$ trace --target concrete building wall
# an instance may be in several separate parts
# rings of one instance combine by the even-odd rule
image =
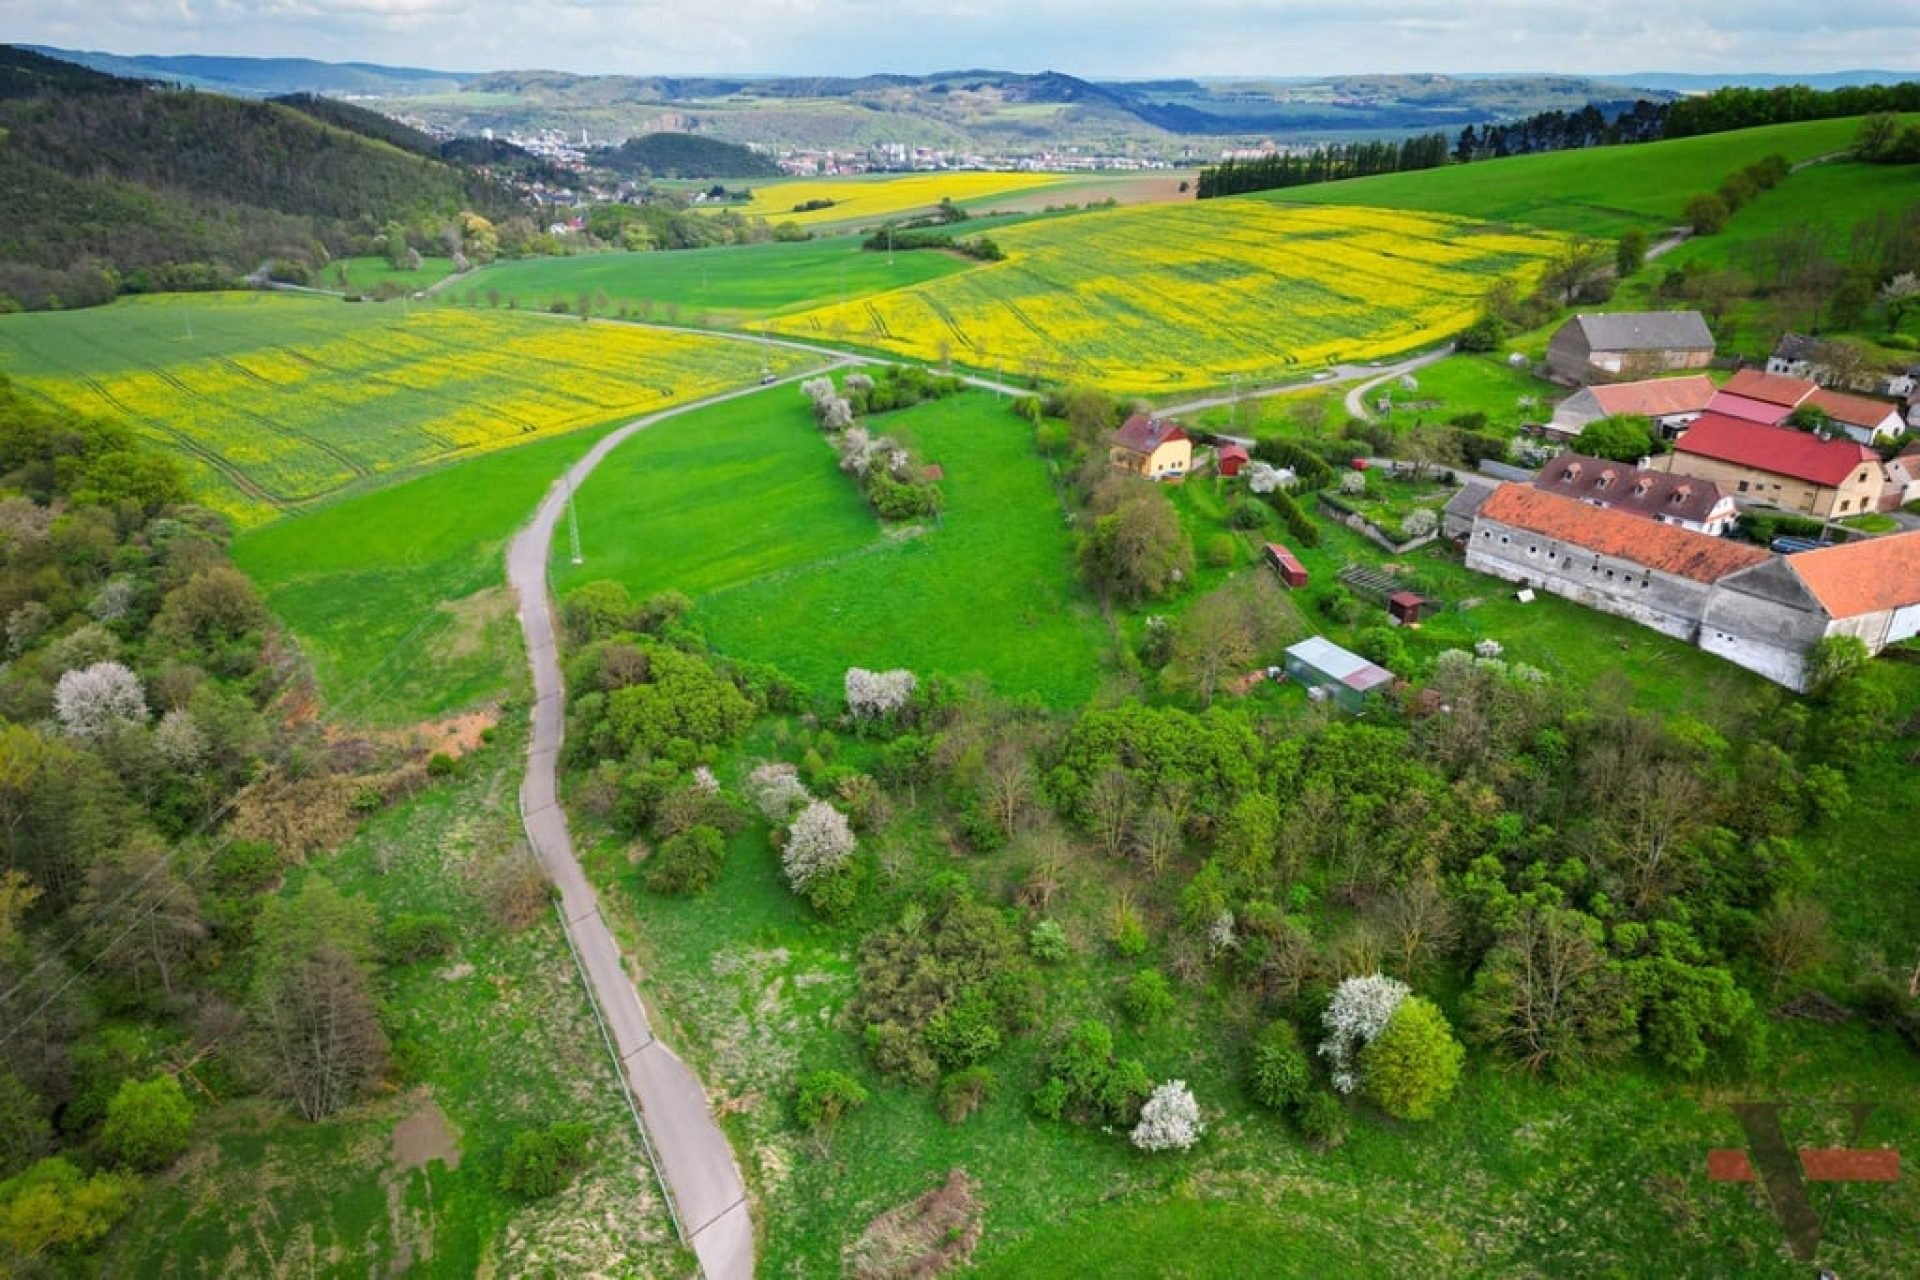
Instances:
[[[1709,586],[1568,545],[1542,535],[1483,518],[1477,521],[1465,553],[1468,568],[1551,593],[1629,620],[1689,643],[1696,640]]]
[[[1797,691],[1804,691],[1806,683],[1806,656],[1826,633],[1827,619],[1804,604],[1759,591],[1726,586],[1724,582],[1715,586],[1707,599],[1698,641],[1701,649]]]

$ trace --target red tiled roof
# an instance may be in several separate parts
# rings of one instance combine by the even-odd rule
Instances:
[[[1675,444],[1676,452],[1709,458],[1829,487],[1842,485],[1862,462],[1878,463],[1878,455],[1866,447],[1841,437],[1823,441],[1811,433],[1775,426],[1769,426],[1708,413],[1683,432]]]
[[[1725,392],[1745,398],[1794,407],[1818,390],[1818,385],[1810,380],[1769,373],[1756,369],[1745,369],[1736,373],[1721,389]]]
[[[1590,388],[1594,398],[1608,416],[1637,415],[1656,418],[1684,413],[1704,411],[1715,393],[1714,383],[1703,374],[1681,377],[1597,385]]]
[[[1891,415],[1898,417],[1897,407],[1890,403],[1859,396],[1821,389],[1811,395],[1806,402],[1824,411],[1834,422],[1865,428],[1876,428]]]
[[[1244,462],[1249,460],[1249,454],[1246,448],[1237,444],[1227,444],[1219,447],[1217,451],[1218,456],[1221,460],[1236,459]]]
[[[1734,571],[1766,561],[1770,554],[1761,548],[1590,505],[1518,483],[1503,484],[1480,508],[1479,516],[1584,549],[1699,582],[1710,583]]]
[[[1786,419],[1793,411],[1791,407],[1767,401],[1752,399],[1732,394],[1722,390],[1714,395],[1707,408],[1707,412],[1775,426]]]
[[[1161,445],[1170,440],[1183,440],[1188,438],[1177,422],[1150,417],[1143,413],[1135,413],[1110,438],[1114,446],[1148,456]]]
[[[1920,603],[1920,530],[1847,543],[1792,555],[1786,560],[1829,614],[1836,618],[1846,618]]]

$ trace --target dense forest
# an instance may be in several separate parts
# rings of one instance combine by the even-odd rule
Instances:
[[[322,733],[303,664],[246,579],[227,559],[225,522],[188,501],[181,472],[119,425],[39,412],[0,382],[0,617],[7,661],[0,669],[0,1269],[10,1275],[65,1275],[128,1209],[144,1175],[171,1163],[193,1140],[204,1103],[257,1092],[310,1119],[334,1113],[380,1082],[389,1065],[380,1007],[382,961],[394,955],[428,953],[450,930],[445,920],[379,920],[366,900],[343,895],[316,874],[283,900],[273,894],[287,868],[345,838],[363,815],[426,784],[429,763],[402,749]],[[544,901],[532,863],[523,858],[535,911]]]
[[[746,146],[684,133],[662,132],[630,138],[617,146],[596,150],[591,157],[593,163],[626,178],[711,179],[741,179],[779,177],[782,172],[772,158]]]
[[[1440,167],[1448,161],[1447,136],[1437,133],[1394,142],[1371,142],[1322,146],[1305,153],[1280,153],[1254,160],[1231,160],[1202,170],[1195,189],[1200,199],[1325,182],[1345,178]]]
[[[466,209],[491,217],[513,213],[518,202],[506,187],[478,174],[322,122],[288,106],[173,90],[103,76],[15,48],[0,49],[0,155],[0,307],[33,308],[100,303],[125,290],[226,286],[271,258],[317,265],[329,256],[364,251],[388,222],[446,221]]]

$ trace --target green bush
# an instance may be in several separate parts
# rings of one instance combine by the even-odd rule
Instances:
[[[997,1079],[989,1067],[976,1065],[955,1072],[942,1079],[939,1091],[939,1110],[944,1119],[953,1124],[961,1123],[991,1097],[997,1088]]]
[[[590,1132],[589,1125],[573,1122],[558,1122],[543,1129],[523,1131],[515,1135],[508,1146],[499,1180],[500,1188],[510,1194],[531,1200],[549,1196],[566,1186],[585,1161]]]
[[[1057,920],[1043,919],[1034,926],[1029,935],[1029,949],[1034,958],[1041,963],[1051,965],[1063,963],[1071,956],[1071,945],[1065,929]]]
[[[1316,1148],[1322,1151],[1334,1150],[1345,1143],[1349,1130],[1350,1120],[1346,1107],[1330,1092],[1320,1088],[1307,1093],[1298,1104],[1295,1115],[1295,1121],[1302,1135]]]
[[[726,852],[725,836],[713,826],[697,825],[662,842],[649,860],[645,875],[645,885],[650,891],[666,895],[689,895],[702,893],[716,881],[724,868]]]
[[[829,1069],[811,1071],[800,1078],[796,1091],[795,1114],[800,1123],[808,1129],[828,1128],[836,1124],[848,1113],[866,1104],[869,1099],[868,1091],[855,1079],[846,1073]]]
[[[1203,553],[1203,560],[1209,567],[1222,568],[1230,566],[1237,559],[1238,543],[1229,533],[1217,533],[1207,540]]]
[[[1177,1002],[1165,976],[1155,969],[1145,969],[1137,973],[1128,981],[1121,1003],[1124,1012],[1130,1021],[1140,1026],[1151,1026],[1162,1021],[1172,1013]]]
[[[112,1160],[139,1170],[152,1170],[168,1165],[188,1148],[192,1124],[192,1109],[176,1076],[162,1074],[145,1081],[124,1081],[108,1104],[106,1122],[101,1133],[101,1148]]]
[[[1251,1075],[1251,1092],[1260,1104],[1276,1110],[1290,1111],[1299,1107],[1311,1088],[1310,1063],[1300,1044],[1297,1031],[1291,1022],[1281,1019],[1270,1024],[1261,1034],[1254,1046]]]
[[[1428,1119],[1456,1087],[1465,1055],[1442,1012],[1430,1001],[1419,996],[1407,996],[1394,1011],[1385,1028],[1363,1050],[1359,1058],[1367,1094],[1384,1111],[1400,1119],[1415,1120]]]
[[[387,924],[382,948],[390,962],[404,964],[445,955],[452,950],[457,940],[457,931],[450,917],[436,913],[402,913]]]

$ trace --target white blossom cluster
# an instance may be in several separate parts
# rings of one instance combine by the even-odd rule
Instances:
[[[868,374],[856,372],[847,375],[842,382],[845,388],[850,394],[858,394],[871,391],[875,385],[874,379]]]
[[[788,763],[772,762],[757,767],[748,777],[747,792],[754,805],[769,822],[785,823],[799,807],[811,799],[810,793],[800,779],[794,766]]]
[[[130,579],[116,578],[103,585],[88,606],[89,613],[99,622],[113,622],[126,617],[131,610],[137,598],[137,587]]]
[[[1376,973],[1372,975],[1345,979],[1336,989],[1322,1020],[1329,1036],[1318,1047],[1319,1054],[1329,1060],[1331,1080],[1336,1089],[1346,1094],[1359,1086],[1358,1053],[1382,1032],[1401,1003],[1411,993],[1407,985],[1397,980]]]
[[[1357,496],[1365,493],[1367,486],[1367,479],[1364,472],[1348,470],[1342,474],[1338,486],[1340,493],[1349,496]]]
[[[703,795],[715,795],[720,791],[719,779],[707,765],[698,765],[691,772],[691,787]]]
[[[1216,957],[1230,950],[1237,944],[1236,920],[1232,910],[1222,910],[1209,925],[1207,939],[1210,954]]]
[[[1129,1137],[1135,1147],[1145,1151],[1186,1150],[1196,1143],[1205,1131],[1197,1101],[1184,1081],[1170,1080],[1156,1086],[1142,1109],[1140,1119]]]
[[[818,877],[837,871],[853,853],[857,841],[845,815],[824,800],[813,800],[802,810],[789,829],[782,855],[783,869],[792,888],[801,890]]]
[[[154,746],[161,759],[178,773],[193,774],[205,762],[210,744],[204,732],[185,710],[175,709],[167,712],[156,727],[153,737]]]
[[[1422,507],[1410,512],[1402,524],[1403,531],[1409,538],[1424,537],[1435,532],[1438,526],[1438,517],[1432,509]]]
[[[825,376],[804,381],[800,384],[802,392],[810,399],[818,424],[827,432],[840,432],[853,425],[854,417],[850,402],[838,393],[831,379]]]
[[[1249,491],[1258,495],[1291,488],[1296,477],[1291,469],[1275,467],[1265,461],[1251,460],[1243,470]]]
[[[137,675],[119,662],[100,662],[82,669],[69,670],[60,677],[54,693],[55,718],[67,732],[76,736],[96,736],[119,722],[143,722],[148,714],[143,685]]]
[[[917,679],[909,669],[899,669],[877,672],[853,666],[845,674],[845,695],[850,710],[855,717],[862,719],[883,717],[905,707],[917,687]]]

